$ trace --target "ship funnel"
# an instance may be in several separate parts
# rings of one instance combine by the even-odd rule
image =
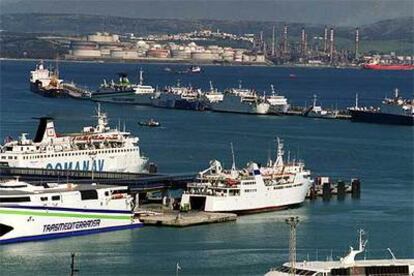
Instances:
[[[49,117],[41,117],[39,123],[35,138],[33,141],[37,143],[44,142],[51,138],[57,138],[54,125],[53,118]]]

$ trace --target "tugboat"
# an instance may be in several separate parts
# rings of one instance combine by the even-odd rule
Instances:
[[[234,154],[232,148],[233,162],[230,170],[223,169],[221,163],[216,160],[210,161],[210,167],[203,171],[199,172],[196,182],[187,184],[187,191],[182,195],[181,204],[181,210],[199,209],[208,212],[255,213],[288,208],[301,205],[304,201],[307,193],[313,181],[310,176],[310,171],[305,169],[304,163],[295,161],[285,163],[283,158],[284,154],[283,148],[283,144],[280,139],[277,139],[277,157],[275,161],[269,160],[266,166],[261,167],[256,163],[252,162],[248,163],[246,168],[240,170],[236,169]]]
[[[399,90],[395,88],[394,97],[392,98],[385,98],[383,101],[381,106],[376,108],[372,107],[358,107],[358,95],[356,95],[356,99],[355,106],[349,109],[351,116],[351,121],[356,122],[361,122],[383,124],[403,125],[414,126],[414,99],[410,100],[406,100],[399,96]]]
[[[414,275],[414,259],[397,259],[391,250],[387,247],[387,251],[390,253],[391,259],[371,259],[355,260],[356,256],[364,252],[366,247],[367,241],[365,231],[361,229],[359,232],[359,245],[357,249],[355,249],[351,246],[348,254],[338,260],[333,260],[321,261],[296,261],[296,256],[292,257],[295,258],[289,262],[285,263],[281,266],[272,269],[264,276],[277,276],[300,275],[318,276],[337,275],[353,275],[357,276],[368,275],[385,276],[396,275]]]
[[[334,119],[338,117],[339,111],[335,110],[326,110],[321,107],[323,106],[317,105],[317,95],[313,95],[313,102],[312,106],[308,108],[303,112],[303,116],[306,117],[314,118],[329,119]]]
[[[59,79],[59,74],[57,69],[53,70],[46,69],[42,60],[36,66],[36,70],[30,72],[30,90],[43,96],[50,97],[63,97],[67,96],[64,89],[62,84],[63,80]]]
[[[141,126],[154,127],[158,127],[160,126],[160,122],[157,121],[151,118],[152,119],[150,119],[146,121],[140,121],[138,124]]]

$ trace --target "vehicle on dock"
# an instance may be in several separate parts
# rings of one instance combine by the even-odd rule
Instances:
[[[278,138],[277,153],[277,157],[275,161],[269,160],[266,166],[261,167],[256,163],[252,162],[248,163],[246,168],[237,171],[233,157],[233,164],[231,170],[224,170],[220,162],[216,160],[210,162],[210,167],[199,173],[196,181],[187,185],[187,189],[182,196],[180,206],[184,209],[194,209],[211,212],[254,213],[288,208],[301,205],[304,201],[312,182],[310,175],[310,171],[305,169],[305,163],[296,161],[285,163],[283,159],[284,154],[283,147],[283,143]]]
[[[140,126],[155,127],[159,127],[161,125],[160,122],[153,119],[150,119],[146,121],[141,121],[138,123]]]
[[[121,186],[86,184],[79,185],[68,183],[64,184],[46,183],[41,186],[37,186],[14,180],[0,183],[0,244],[40,240],[90,234],[109,231],[141,227],[142,223],[134,215],[132,211],[134,207],[132,198],[127,193],[127,187]]]
[[[372,107],[358,107],[358,94],[356,97],[356,102],[354,107],[348,109],[351,114],[351,121],[356,122],[361,122],[382,124],[403,125],[414,126],[414,99],[408,100],[400,97],[398,89],[395,89],[394,98],[385,98],[382,102],[381,106],[376,108]]]
[[[270,108],[270,104],[261,96],[257,94],[254,90],[246,89],[242,88],[240,83],[238,88],[233,88],[224,92],[223,96],[221,101],[210,101],[208,96],[207,99],[209,100],[207,103],[210,110],[218,112],[242,113],[247,114],[267,114]]]
[[[66,97],[67,95],[62,85],[63,80],[59,78],[59,73],[57,69],[52,70],[46,69],[42,60],[36,65],[36,69],[30,72],[30,89],[31,91],[46,97]]]
[[[139,75],[139,83],[137,84],[131,83],[128,78],[126,73],[119,73],[119,80],[116,84],[113,80],[108,83],[105,79],[100,87],[96,92],[92,92],[91,98],[93,101],[115,103],[127,104],[142,105],[151,105],[151,99],[155,94],[155,90],[152,86],[148,85],[144,85],[143,80],[143,72],[144,71],[140,70]]]
[[[67,134],[58,134],[55,129],[53,119],[49,117],[44,117],[40,118],[38,129],[33,140],[27,138],[27,133],[23,133],[19,140],[14,140],[10,137],[7,138],[5,144],[0,147],[0,164],[9,167],[32,168],[41,168],[63,170],[101,171],[114,172],[130,172],[137,173],[146,172],[146,167],[148,162],[147,158],[141,155],[138,144],[139,138],[131,136],[130,132],[113,129],[108,126],[108,120],[106,114],[101,112],[99,104],[96,116],[98,120],[97,125],[84,127],[79,133]]]
[[[365,237],[366,233],[362,228],[359,232],[359,245],[357,249],[351,247],[347,255],[336,261],[332,260],[322,261],[308,261],[288,262],[279,267],[273,268],[267,273],[264,275],[268,276],[303,275],[315,276],[340,275],[391,275],[414,275],[414,259],[397,259],[389,248],[386,248],[392,257],[389,259],[371,259],[355,260],[356,256],[364,252],[366,248],[367,241]]]

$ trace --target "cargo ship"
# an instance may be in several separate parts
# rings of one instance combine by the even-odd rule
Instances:
[[[248,89],[242,88],[240,83],[238,88],[233,88],[227,91],[226,90],[221,98],[222,99],[217,101],[218,97],[214,96],[214,100],[210,100],[210,96],[207,97],[207,104],[210,110],[218,112],[240,113],[247,114],[267,114],[269,111],[271,105],[267,102],[265,98],[259,95],[255,91]]]
[[[386,62],[381,60],[375,59],[361,65],[363,69],[374,70],[414,70],[414,65],[412,64],[405,63],[401,63],[397,61],[388,61]]]
[[[358,107],[358,97],[356,98],[356,102],[355,107],[349,108],[351,115],[351,121],[356,122],[361,122],[383,124],[403,125],[414,126],[414,100],[408,100],[404,99],[399,96],[399,90],[395,88],[395,93],[393,98],[385,98],[383,101],[381,106],[376,108],[372,107]]]
[[[156,92],[152,100],[152,105],[156,107],[177,109],[190,110],[202,111],[206,109],[206,105],[202,99],[202,94],[200,89],[197,89],[190,86],[189,87],[181,86],[179,80],[176,86],[165,87],[164,91]]]
[[[50,70],[44,67],[43,61],[41,61],[36,65],[36,69],[30,72],[30,89],[31,91],[46,97],[63,97],[67,96],[64,89],[62,84],[63,80],[59,78],[59,74],[57,69],[53,70]]]

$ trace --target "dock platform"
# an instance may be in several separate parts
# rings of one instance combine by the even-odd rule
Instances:
[[[181,227],[185,227],[204,224],[219,223],[223,222],[236,221],[237,219],[237,215],[232,213],[215,213],[199,211],[182,212],[176,211],[169,211],[161,213],[144,216],[140,216],[140,220],[146,225],[158,226]]]

